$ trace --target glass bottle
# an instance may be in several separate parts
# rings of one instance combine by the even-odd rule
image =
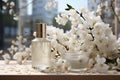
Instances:
[[[49,68],[51,63],[50,62],[50,55],[51,45],[50,40],[49,42],[46,38],[46,24],[42,23],[37,23],[36,26],[36,37],[33,41],[32,39],[32,66],[34,69],[43,70],[43,71],[48,68]]]

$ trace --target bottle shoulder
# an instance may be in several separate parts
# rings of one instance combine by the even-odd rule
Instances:
[[[33,42],[37,42],[41,41],[44,42],[42,41],[47,42],[51,42],[45,38],[36,38],[31,41]]]

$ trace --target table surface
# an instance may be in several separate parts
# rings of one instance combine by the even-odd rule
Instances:
[[[27,61],[27,62],[21,65],[17,64],[16,61],[11,61],[10,64],[5,64],[4,61],[0,61],[0,80],[9,80],[7,79],[16,80],[120,80],[120,72],[113,71],[109,71],[105,73],[90,73],[86,72],[72,73],[68,72],[70,73],[66,72],[68,73],[43,73],[39,71],[33,69],[31,65],[31,61]]]
[[[0,75],[120,75],[120,72],[114,71],[109,71],[105,73],[94,73],[96,72],[92,73],[86,72],[72,73],[70,72],[68,73],[69,72],[63,73],[58,72],[54,73],[43,73],[37,70],[33,69],[31,65],[31,61],[27,61],[27,62],[21,65],[17,64],[17,62],[15,61],[10,61],[10,63],[9,64],[5,64],[5,62],[1,60],[0,63]]]

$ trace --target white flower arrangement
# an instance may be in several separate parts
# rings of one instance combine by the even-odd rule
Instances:
[[[50,27],[50,29],[53,29],[53,31],[49,31],[49,30],[46,32],[52,32],[48,34],[53,38],[52,39],[57,40],[58,41],[53,43],[56,44],[54,43],[59,43],[64,46],[65,46],[70,49],[69,50],[73,51],[74,50],[86,52],[86,54],[90,55],[95,54],[97,55],[98,54],[101,56],[108,58],[112,58],[115,53],[117,53],[118,49],[118,45],[117,40],[115,35],[113,35],[111,28],[110,29],[109,24],[105,24],[104,21],[103,23],[99,16],[95,16],[94,13],[88,11],[84,9],[83,9],[80,11],[78,11],[82,13],[78,14],[73,8],[71,13],[71,10],[68,12],[72,14],[67,16],[69,16],[69,17],[65,19],[64,18],[63,16],[57,16],[59,17],[55,19],[58,21],[60,21],[60,22],[57,23],[64,25],[66,24],[64,23],[63,22],[66,22],[66,19],[70,20],[73,25],[72,24],[71,30],[65,33],[63,33],[63,30],[56,28],[54,28],[54,29]],[[80,15],[84,16],[84,18],[79,16]],[[62,22],[61,23],[61,18],[62,20]],[[59,18],[60,20],[58,20]],[[94,57],[96,57],[95,55]],[[75,19],[76,18],[78,19]],[[76,23],[77,22],[79,23]],[[57,30],[54,30],[55,29]],[[51,35],[52,33],[52,36]],[[94,52],[96,53],[93,53]]]
[[[69,14],[65,13],[63,13],[59,15],[55,18],[57,23],[63,25],[64,25],[69,21],[71,21],[71,30],[70,30],[66,32],[62,29],[57,28],[51,25],[52,26],[47,26],[47,40],[48,38],[51,42],[51,52],[52,60],[55,65],[53,67],[52,65],[54,71],[60,71],[64,72],[68,70],[69,70],[69,65],[67,65],[67,62],[63,59],[64,55],[68,52],[75,52],[82,53],[82,52],[85,54],[81,59],[86,62],[85,59],[88,58],[88,66],[85,67],[91,69],[89,70],[94,70],[97,72],[106,72],[110,68],[108,60],[112,61],[115,60],[114,64],[115,63],[117,63],[115,66],[117,66],[118,69],[120,66],[120,62],[119,58],[120,58],[119,54],[120,40],[117,41],[117,39],[115,35],[113,35],[113,33],[110,27],[109,28],[109,24],[104,23],[101,19],[100,16],[96,16],[95,17],[94,12],[91,12],[83,8],[82,8],[77,11],[69,5],[67,5],[68,7],[67,9]],[[26,60],[27,60],[30,55],[31,51],[30,47],[27,48],[23,43],[25,43],[27,40],[21,36],[17,36],[17,41],[12,41],[13,45],[8,49],[11,54],[15,56],[12,58],[16,59],[19,64],[21,64]],[[3,56],[5,60],[9,60],[10,59],[7,54],[6,56]],[[50,2],[49,6],[46,6],[46,8],[52,6]],[[36,36],[36,34],[34,31],[33,35]],[[1,53],[4,51],[0,51]],[[16,53],[15,55],[12,53]]]

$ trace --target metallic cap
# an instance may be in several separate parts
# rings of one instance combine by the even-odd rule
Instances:
[[[36,37],[41,38],[46,38],[46,24],[44,23],[37,23],[36,26]]]

